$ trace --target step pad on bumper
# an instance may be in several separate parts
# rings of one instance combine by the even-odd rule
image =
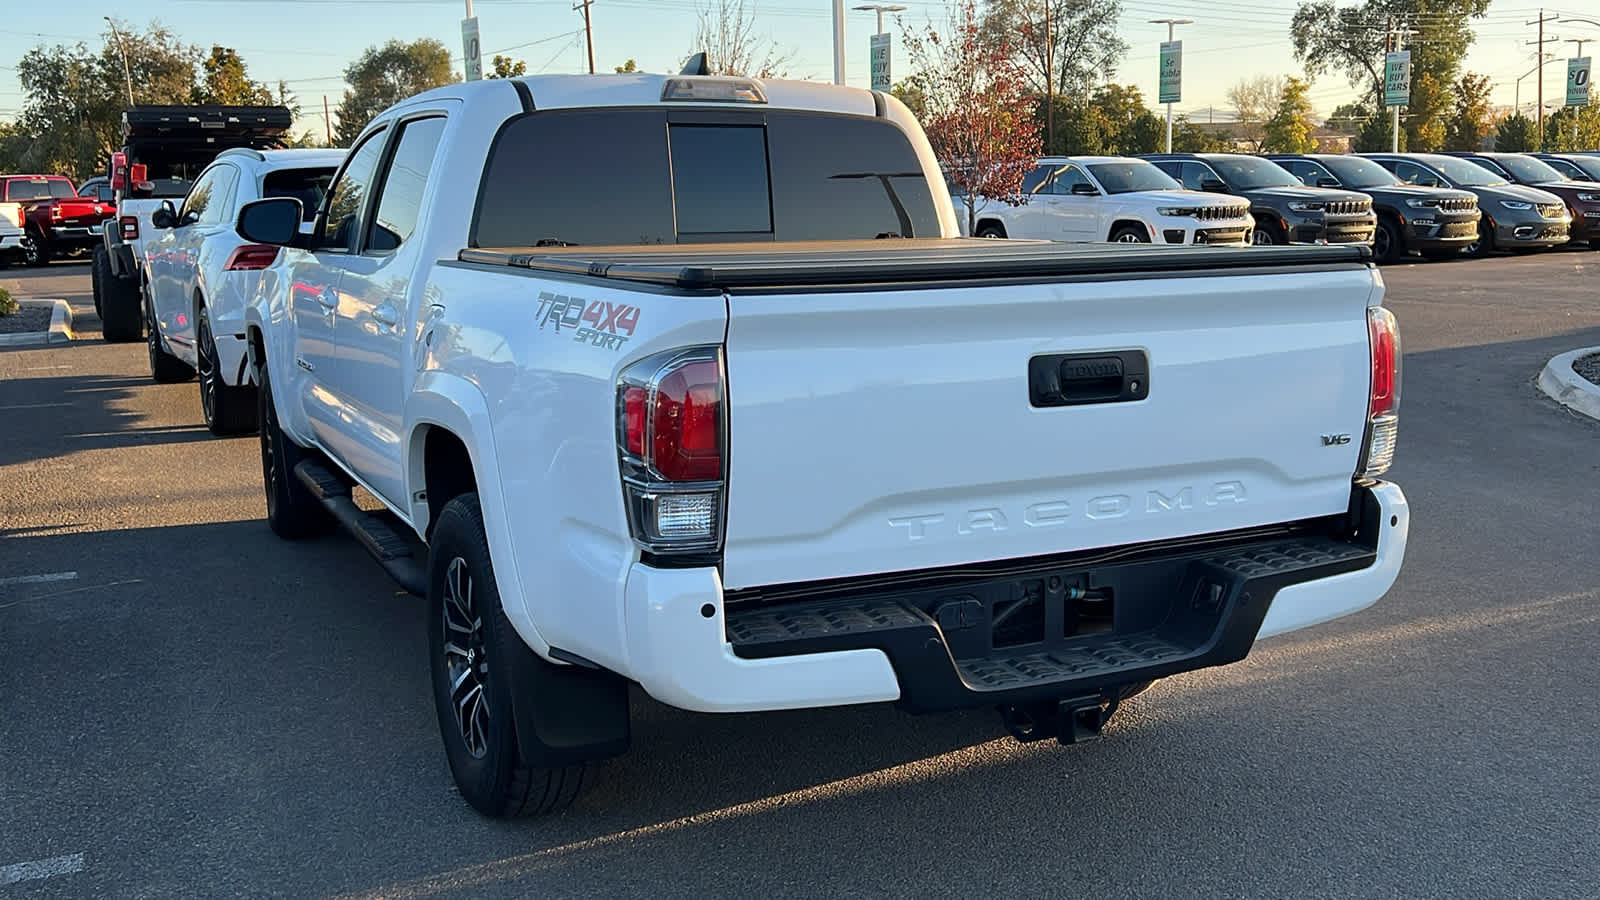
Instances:
[[[759,601],[731,595],[725,612],[726,636],[735,654],[750,659],[862,649],[882,650],[901,680],[902,704],[917,711],[1112,691],[1119,686],[1242,659],[1251,647],[1273,597],[1283,586],[1364,568],[1372,563],[1376,552],[1360,543],[1312,536],[1245,540],[1233,545],[1075,563],[1069,559],[1027,560],[979,574],[914,573],[898,588],[880,579],[859,585],[793,586],[762,589]],[[1115,606],[1109,618],[1103,609],[1083,615],[1070,591],[1080,588],[1103,594],[1101,606]],[[1017,637],[1017,622],[1029,618],[1026,637]]]

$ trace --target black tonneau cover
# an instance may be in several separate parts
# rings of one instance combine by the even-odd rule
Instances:
[[[1370,248],[1360,245],[1237,247],[1109,243],[1099,244],[962,238],[727,244],[687,244],[633,247],[468,248],[458,254],[461,262],[516,267],[567,275],[582,275],[695,290],[847,286],[916,282],[1032,279],[1200,271],[1365,264],[1372,258]]]

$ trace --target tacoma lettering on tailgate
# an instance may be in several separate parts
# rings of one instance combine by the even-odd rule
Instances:
[[[1071,501],[1063,499],[1030,504],[1007,515],[1006,510],[998,507],[977,508],[948,514],[942,513],[915,514],[890,518],[887,523],[893,528],[904,528],[909,541],[918,541],[952,529],[956,535],[1003,532],[1008,529],[1013,518],[1027,528],[1042,528],[1064,525],[1073,518]],[[1210,485],[1198,497],[1194,486],[1183,486],[1170,495],[1156,489],[1146,492],[1142,506],[1129,494],[1113,494],[1094,497],[1083,504],[1082,517],[1091,520],[1119,519],[1134,513],[1155,514],[1189,511],[1199,507],[1213,508],[1225,504],[1246,503],[1246,488],[1240,481],[1225,481]],[[948,519],[954,526],[941,527]]]

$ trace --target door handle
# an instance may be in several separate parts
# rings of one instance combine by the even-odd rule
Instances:
[[[386,328],[390,328],[394,327],[398,320],[398,312],[391,304],[385,303],[372,309],[371,312],[373,319]]]

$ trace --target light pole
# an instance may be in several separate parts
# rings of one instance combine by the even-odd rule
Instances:
[[[903,11],[907,9],[906,5],[892,4],[864,4],[853,7],[856,11],[876,11],[877,27],[870,48],[869,60],[873,58],[880,45],[884,54],[884,81],[889,83],[889,38],[884,29],[884,13]],[[869,85],[873,90],[879,89],[879,84],[874,83]],[[886,83],[882,89],[887,91],[890,85]],[[869,64],[869,77],[874,73]]]
[[[844,13],[844,0],[833,0],[832,11],[834,70],[834,83],[840,85],[845,84],[845,67],[844,46],[845,36]]]
[[[1537,65],[1534,68],[1515,79],[1514,102],[1514,112],[1519,115],[1521,114],[1520,105],[1520,82],[1530,76],[1541,70],[1541,66]],[[1557,57],[1555,53],[1544,53],[1544,60],[1551,60]]]
[[[125,79],[128,97],[128,102],[130,107],[135,105],[126,47],[119,30],[109,16],[103,16],[105,20],[111,28],[117,41],[124,66]]]
[[[1174,29],[1176,25],[1194,23],[1193,19],[1169,19],[1147,20],[1153,24],[1168,24],[1168,38],[1167,43],[1171,44],[1174,40]],[[1172,153],[1173,104],[1169,100],[1166,104],[1166,152]]]

